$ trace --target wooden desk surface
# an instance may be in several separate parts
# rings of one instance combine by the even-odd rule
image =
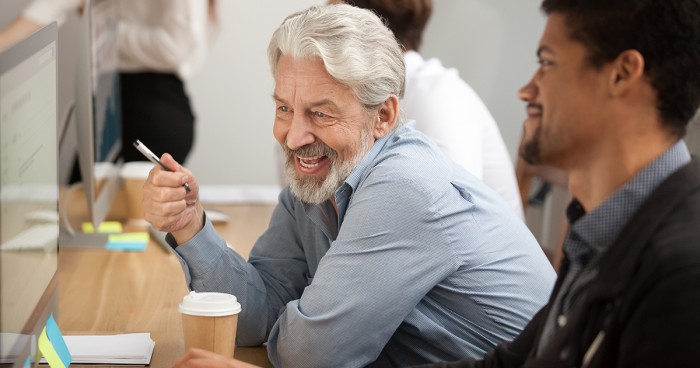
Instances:
[[[178,305],[182,297],[188,292],[181,267],[176,257],[151,241],[144,252],[111,251],[104,249],[88,249],[60,248],[58,260],[59,290],[59,303],[58,324],[65,335],[107,334],[139,332],[150,332],[155,344],[151,367],[171,367],[184,353],[181,317],[178,311]],[[216,225],[222,236],[246,258],[254,242],[267,226],[273,207],[269,205],[236,205],[232,206],[205,206],[228,214],[231,219],[228,224]],[[240,348],[236,350],[236,358],[262,366],[271,366],[267,358],[265,348]],[[144,228],[125,226],[125,231],[140,231]]]

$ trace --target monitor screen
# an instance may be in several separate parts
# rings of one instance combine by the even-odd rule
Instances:
[[[58,222],[57,104],[56,24],[53,23],[14,45],[0,54],[0,362],[22,367],[32,351],[36,351],[36,338],[45,324],[48,315],[56,309],[56,285]]]
[[[78,137],[78,153],[82,179],[84,186],[92,222],[96,226],[105,219],[115,198],[119,185],[119,165],[118,158],[121,148],[121,102],[118,66],[117,30],[118,24],[118,2],[107,0],[85,1],[82,23],[82,38],[80,48],[81,52],[76,73],[76,118]]]

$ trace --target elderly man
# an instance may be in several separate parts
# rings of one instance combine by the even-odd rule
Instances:
[[[552,165],[569,173],[569,188],[575,199],[567,211],[572,226],[564,244],[565,258],[550,302],[512,343],[504,343],[478,363],[471,360],[434,365],[445,367],[698,367],[699,361],[697,333],[700,327],[700,167],[682,140],[687,124],[700,104],[700,0],[649,1],[631,0],[544,0],[542,7],[549,17],[537,51],[540,64],[531,81],[521,89],[520,96],[528,105],[521,155],[528,163]]]
[[[441,154],[439,150],[409,124],[399,123],[399,101],[404,89],[403,53],[390,30],[370,11],[342,4],[319,6],[289,16],[273,34],[268,51],[275,82],[274,93],[275,110],[274,135],[285,152],[290,186],[282,191],[268,228],[255,244],[247,263],[218,236],[197,199],[197,182],[190,173],[164,154],[163,162],[174,172],[153,168],[143,192],[146,219],[158,228],[170,232],[169,241],[181,260],[190,289],[233,293],[239,298],[243,310],[238,319],[238,345],[258,345],[266,341],[269,357],[276,367],[328,367],[397,366],[482,354],[500,341],[515,336],[545,302],[556,275],[532,236],[517,215],[488,187]],[[188,183],[192,191],[187,193],[182,183]]]

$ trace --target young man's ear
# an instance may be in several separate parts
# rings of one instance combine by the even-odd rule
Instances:
[[[624,92],[628,89],[635,83],[642,79],[644,75],[644,59],[640,52],[636,50],[627,50],[623,52],[613,61],[612,66],[610,82],[611,94],[616,95]]]
[[[396,96],[392,95],[379,106],[377,121],[374,127],[373,134],[375,139],[379,139],[389,133],[395,126],[397,124],[399,112],[398,104],[399,102]]]

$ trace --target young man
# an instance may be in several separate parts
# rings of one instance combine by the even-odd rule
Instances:
[[[273,95],[276,107],[273,132],[286,155],[289,187],[283,190],[267,231],[258,239],[247,262],[217,235],[197,199],[197,182],[167,155],[163,161],[174,173],[155,168],[144,188],[144,217],[158,228],[171,232],[170,242],[182,262],[189,288],[236,294],[243,308],[239,317],[237,341],[240,345],[259,345],[266,341],[270,360],[276,367],[400,366],[482,355],[500,341],[514,337],[544,303],[556,277],[541,249],[518,216],[491,189],[440,153],[423,135],[398,119],[399,103],[405,86],[403,53],[392,33],[373,12],[343,4],[314,7],[288,17],[272,36],[268,52],[275,83]],[[191,194],[180,186],[189,181]]]
[[[544,0],[542,7],[549,17],[537,51],[540,66],[529,83],[520,90],[520,98],[528,103],[521,154],[528,163],[552,165],[569,173],[569,189],[575,198],[567,212],[572,226],[564,244],[565,258],[551,300],[513,342],[501,344],[481,361],[468,360],[433,365],[439,367],[694,367],[700,360],[697,335],[700,323],[700,165],[691,157],[682,139],[687,124],[700,104],[700,0],[653,1],[629,0]]]

